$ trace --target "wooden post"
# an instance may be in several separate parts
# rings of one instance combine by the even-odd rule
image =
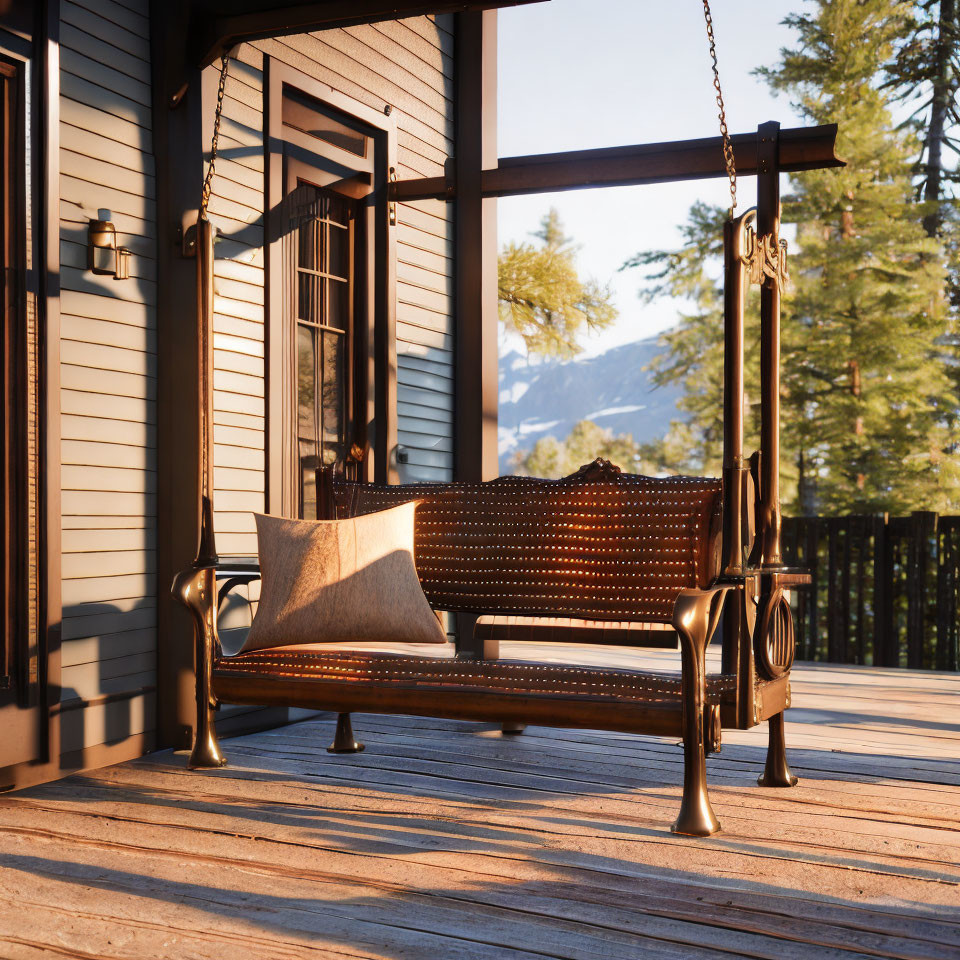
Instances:
[[[455,346],[456,351],[455,408],[455,477],[462,480],[487,480],[497,476],[497,414],[498,392],[496,199],[483,199],[481,184],[482,169],[496,166],[496,78],[497,26],[496,11],[458,13],[456,28],[456,129],[454,162],[458,187],[455,207],[456,229]]]
[[[497,15],[495,10],[464,12],[456,15],[455,97],[457,122],[453,163],[458,187],[455,205],[455,317],[455,419],[454,472],[457,480],[481,481],[497,477],[497,419],[498,389],[496,200],[482,195],[482,169],[497,167],[496,122]],[[474,616],[462,614],[456,616],[458,654],[482,657],[482,647],[473,648]]]
[[[188,21],[189,9],[184,1],[164,3],[151,2],[151,51],[153,91],[154,148],[157,160],[158,274],[165,279],[158,287],[158,383],[157,387],[158,455],[158,559],[157,586],[158,608],[158,746],[191,747],[195,719],[194,626],[190,616],[169,593],[174,577],[194,560],[198,548],[201,440],[197,412],[200,396],[196,365],[189,360],[198,356],[197,264],[182,255],[181,231],[185,222],[195,222],[201,191],[203,168],[201,77],[199,69],[184,70],[181,33]],[[179,88],[185,76],[190,82],[185,96]],[[175,54],[182,53],[179,65]]]

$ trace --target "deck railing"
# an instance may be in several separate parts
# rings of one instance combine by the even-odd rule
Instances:
[[[801,517],[783,519],[785,561],[811,569],[814,582],[795,594],[797,658],[832,662],[946,670],[960,670],[960,517],[916,512],[904,517],[877,516]]]

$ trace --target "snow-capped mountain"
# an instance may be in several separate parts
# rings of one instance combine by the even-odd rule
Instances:
[[[593,357],[565,361],[532,359],[514,350],[505,354],[499,360],[499,461],[501,473],[510,473],[512,456],[519,449],[529,450],[542,437],[551,436],[562,441],[578,421],[588,419],[616,433],[630,433],[636,441],[647,441],[664,434],[671,420],[681,417],[675,405],[682,392],[676,387],[654,387],[645,366],[662,350],[655,337],[617,347]]]

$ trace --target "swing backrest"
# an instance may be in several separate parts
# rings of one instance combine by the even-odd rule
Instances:
[[[709,478],[675,477],[658,478],[617,474],[586,480],[577,475],[559,481],[510,476],[483,483],[421,483],[397,485],[370,484],[331,479],[331,492],[337,518],[357,516],[416,499],[415,562],[427,598],[436,609],[494,615],[562,616],[604,620],[670,622],[677,594],[684,588],[707,586],[719,572],[721,481]]]

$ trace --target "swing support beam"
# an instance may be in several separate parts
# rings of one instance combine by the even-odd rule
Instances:
[[[499,197],[597,187],[636,185],[722,177],[726,176],[721,136],[699,139],[505,158],[499,158],[495,167],[481,171],[481,189],[483,197]],[[835,155],[837,125],[814,126],[781,130],[776,145],[775,165],[781,173],[844,166],[844,161]],[[432,199],[453,200],[457,191],[454,167],[450,165],[445,176],[399,180],[390,185],[390,199],[396,201]],[[760,171],[759,151],[761,134],[753,132],[731,136],[731,141],[737,160],[737,176],[757,175]]]

